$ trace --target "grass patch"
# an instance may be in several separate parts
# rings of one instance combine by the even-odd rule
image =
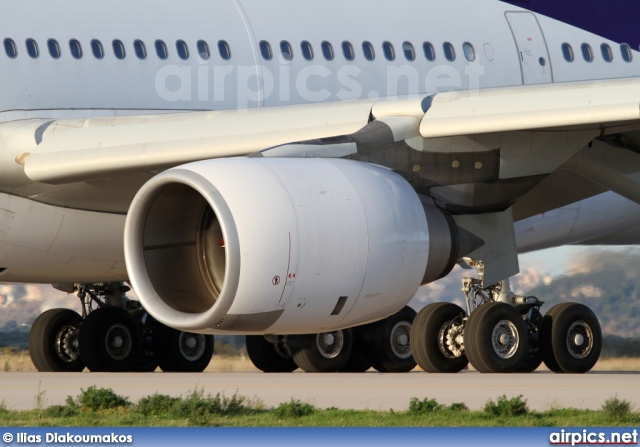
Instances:
[[[625,400],[619,400],[616,396],[605,401],[602,407],[603,412],[609,420],[623,422],[630,418],[632,414],[632,404]]]
[[[316,408],[310,404],[299,401],[300,400],[291,399],[289,402],[281,404],[272,411],[274,416],[279,419],[294,418],[299,418],[304,416],[308,416],[312,414],[316,411]]]
[[[0,424],[7,426],[221,426],[234,427],[383,427],[468,427],[517,426],[522,427],[553,426],[640,426],[640,413],[634,412],[631,404],[616,397],[607,400],[599,411],[568,409],[555,409],[543,412],[530,411],[521,396],[512,397],[500,396],[495,401],[489,400],[482,411],[470,411],[464,403],[455,403],[448,406],[428,398],[423,399],[411,398],[406,411],[341,410],[336,408],[320,409],[306,402],[294,399],[272,408],[266,408],[260,400],[250,400],[236,394],[230,397],[219,394],[207,394],[201,389],[196,389],[185,396],[176,397],[157,393],[143,398],[134,403],[106,388],[89,387],[74,398],[68,397],[65,404],[27,411],[11,411],[0,405]]]
[[[522,395],[517,396],[508,400],[505,394],[497,398],[497,401],[489,400],[484,407],[484,412],[492,416],[503,417],[514,417],[523,416],[527,414],[529,410],[526,404],[527,401],[522,399]]]

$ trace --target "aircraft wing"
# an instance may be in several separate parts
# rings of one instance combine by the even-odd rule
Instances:
[[[372,118],[379,119],[392,116],[413,117],[410,126],[417,124],[415,135],[427,140],[447,137],[500,134],[506,132],[541,129],[576,128],[595,131],[595,136],[617,133],[640,125],[640,79],[613,80],[449,92],[402,100],[340,102],[234,111],[198,112],[137,117],[96,118],[85,120],[59,120],[45,123],[37,132],[36,139],[39,144],[25,156],[25,172],[32,180],[45,183],[62,184],[140,171],[154,172],[191,161],[248,154],[279,145],[351,134],[363,129]]]
[[[640,119],[640,79],[624,79],[571,83],[549,84],[509,88],[474,90],[436,95],[421,122],[420,133],[425,138],[537,129],[571,126],[591,126],[603,129],[614,123],[633,121]]]
[[[370,101],[365,102],[335,103],[244,110],[201,112],[76,120],[62,120],[47,122],[36,133],[37,146],[28,156],[25,163],[25,173],[34,181],[56,184],[68,183],[133,172],[161,170],[184,163],[206,159],[244,155],[283,143],[353,133],[368,123],[371,107]]]

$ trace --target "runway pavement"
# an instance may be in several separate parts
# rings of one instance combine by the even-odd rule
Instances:
[[[267,406],[275,406],[292,398],[301,400],[323,408],[332,406],[345,409],[406,410],[411,398],[434,398],[444,404],[463,401],[470,409],[481,409],[488,400],[503,395],[513,397],[522,394],[531,409],[540,410],[568,407],[587,409],[599,409],[607,398],[615,396],[633,402],[640,402],[640,373],[591,373],[583,375],[566,375],[541,372],[530,374],[482,374],[475,372],[463,372],[456,374],[430,374],[415,371],[403,374],[382,374],[372,371],[359,374],[312,374],[299,372],[287,374],[268,374],[252,372],[184,374],[154,373],[32,373],[28,372],[0,373],[0,401],[4,401],[8,409],[21,410],[64,403],[67,396],[77,396],[81,389],[92,385],[109,388],[133,401],[156,392],[176,396],[187,394],[196,387],[204,389],[205,394],[224,393],[227,397],[236,393],[249,398],[258,398]]]

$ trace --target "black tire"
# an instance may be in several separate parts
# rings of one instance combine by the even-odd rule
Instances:
[[[157,360],[153,357],[142,357],[134,369],[134,372],[154,372],[158,368],[158,364]]]
[[[380,321],[367,325],[363,335],[365,342],[366,354],[374,369],[380,372],[398,373],[411,371],[417,366],[411,352],[410,341],[411,328],[417,313],[411,308],[406,305],[402,310]]]
[[[285,373],[295,371],[298,367],[290,356],[288,356],[274,344],[269,342],[261,335],[246,335],[246,347],[249,358],[255,367],[260,370],[267,373]]]
[[[566,307],[570,303],[561,303],[554,306],[547,312],[542,321],[540,328],[540,348],[543,361],[546,367],[553,372],[558,373],[562,373],[564,372],[556,360],[553,352],[552,335],[552,328],[554,317],[558,312]]]
[[[413,323],[411,331],[411,350],[414,358],[418,365],[425,371],[433,373],[456,373],[468,366],[468,360],[465,354],[457,357],[447,346],[445,336],[452,322],[462,323],[465,316],[465,311],[454,303],[432,303],[423,308],[417,315]]]
[[[363,338],[363,333],[366,329],[368,325],[351,328],[353,336],[353,344],[351,354],[345,366],[339,372],[345,372],[358,373],[367,371],[373,366],[366,354],[365,341]]]
[[[353,337],[351,329],[344,329],[325,333],[289,336],[287,341],[291,351],[294,361],[298,367],[306,372],[339,372],[347,363],[351,354],[353,343]],[[333,336],[333,341],[325,339],[327,335]]]
[[[530,355],[526,358],[524,362],[516,372],[521,373],[530,373],[534,371],[541,365],[543,361],[542,356],[538,353],[539,354]]]
[[[104,307],[92,311],[81,324],[79,336],[79,345],[81,357],[89,370],[93,372],[125,372],[136,371],[141,357],[142,342],[139,327],[129,313],[123,309],[112,307]]]
[[[28,343],[30,356],[34,365],[39,372],[79,372],[83,370],[84,366],[75,343],[80,325],[82,320],[79,314],[69,309],[50,309],[39,315],[34,322],[30,330]]]
[[[600,355],[602,344],[602,336],[599,321],[593,312],[586,306],[576,303],[564,303],[567,305],[558,309],[553,315],[551,325],[551,342],[553,355],[560,369],[566,373],[585,373],[592,369],[598,360]]]
[[[158,367],[158,363],[153,352],[152,331],[152,327],[155,323],[156,320],[149,314],[145,314],[141,320],[141,328],[140,326],[142,341],[141,359],[135,369],[136,372],[154,372]]]
[[[496,302],[489,302],[481,305],[469,318],[465,329],[464,340],[466,356],[477,371],[485,373],[505,373],[516,372],[524,363],[528,354],[528,334],[525,322],[517,310],[509,304]]]
[[[209,334],[198,334],[181,331],[171,328],[159,322],[155,321],[153,327],[153,351],[159,367],[165,372],[203,372],[210,362],[214,351],[214,336]]]

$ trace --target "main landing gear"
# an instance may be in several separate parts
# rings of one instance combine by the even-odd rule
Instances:
[[[45,372],[80,372],[86,367],[93,372],[152,372],[159,366],[164,372],[202,372],[212,359],[214,341],[212,335],[194,334],[175,330],[160,323],[148,315],[138,302],[130,300],[124,294],[130,289],[122,283],[59,286],[66,292],[76,292],[82,303],[82,315],[68,309],[54,309],[44,312],[34,321],[29,336],[29,349],[32,360],[37,370]]]
[[[372,367],[381,372],[407,372],[415,368],[416,364],[411,353],[410,344],[411,326],[417,313],[412,309],[406,306],[400,312],[377,322],[357,327],[316,334],[277,336],[246,336],[246,344],[249,357],[256,368],[265,372],[290,372],[298,368],[308,372],[364,372]]]
[[[426,306],[418,314],[411,330],[411,350],[419,366],[427,372],[442,373],[458,372],[470,363],[479,372],[490,373],[533,372],[543,361],[550,370],[560,373],[583,373],[589,371],[596,363],[600,355],[602,340],[600,325],[594,313],[584,305],[575,303],[565,303],[553,306],[543,318],[540,309],[543,303],[534,297],[515,296],[509,292],[506,281],[485,288],[481,279],[463,278],[463,290],[467,303],[466,312],[457,305],[449,303],[437,303]]]

